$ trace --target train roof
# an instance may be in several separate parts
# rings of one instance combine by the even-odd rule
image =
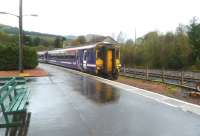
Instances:
[[[51,54],[58,53],[62,53],[68,51],[76,50],[85,49],[94,48],[98,46],[108,46],[112,45],[110,46],[114,45],[118,45],[118,43],[114,40],[109,37],[104,40],[104,41],[96,43],[96,44],[89,45],[75,46],[76,47],[72,46],[68,47],[64,49],[59,49],[48,51],[48,53],[53,53]],[[38,52],[38,54],[43,54],[46,52]]]
[[[87,49],[96,47],[96,45],[88,45],[86,46],[73,47],[69,47],[64,49],[60,49],[48,51],[48,53],[53,53],[51,54],[56,53],[61,53],[67,51],[76,50],[83,49]]]

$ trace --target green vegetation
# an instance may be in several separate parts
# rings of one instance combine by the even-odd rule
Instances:
[[[78,36],[77,38],[71,41],[71,45],[82,45],[86,43],[86,38],[83,36]]]
[[[49,34],[34,32],[24,31],[24,45],[30,46],[35,48],[35,49],[39,51],[44,50],[50,50],[56,48],[61,48],[63,47],[63,43],[66,39],[66,38],[62,36]],[[5,25],[0,24],[0,43],[5,44],[18,44],[18,28]]]
[[[18,37],[15,35],[9,35],[5,33],[1,32],[0,33],[0,44],[7,44],[11,45],[19,43],[18,42]]]
[[[34,68],[38,65],[37,52],[37,51],[46,50],[63,47],[63,41],[66,40],[64,37],[55,35],[45,34],[34,32],[30,32],[24,31],[23,41],[24,45],[24,50],[23,65],[25,69],[29,69]],[[19,50],[18,49],[19,39],[18,32],[18,28],[8,26],[0,24],[0,70],[13,70],[18,69],[18,54]]]
[[[24,35],[24,45],[30,46],[35,48],[35,49],[39,51],[44,50],[48,50],[56,48],[62,48],[63,46],[63,42],[65,39],[64,37],[60,36],[53,37],[39,36],[34,36]]]
[[[152,32],[150,32],[143,37],[137,39],[135,43],[131,40],[127,40],[126,42],[121,45],[121,58],[122,64],[125,64],[126,66],[133,67],[137,67],[146,68],[146,67],[158,69],[173,69],[177,70],[181,69],[185,69],[200,70],[200,23],[197,22],[196,18],[194,18],[188,26],[179,25],[176,30],[175,32],[168,32],[165,34],[160,33],[156,31]]]
[[[36,50],[33,48],[26,46],[24,49],[24,58],[23,62],[24,60],[24,65],[23,65],[25,69],[30,69],[35,68],[38,64],[38,56]]]
[[[188,35],[190,42],[191,43],[193,52],[192,51],[193,64],[195,64],[196,68],[199,69],[200,69],[200,23],[198,23],[196,18],[192,18],[194,19],[192,20],[190,26],[188,26]]]
[[[4,45],[0,44],[0,70],[13,70],[18,69],[18,46],[14,45]],[[27,46],[27,47],[24,48],[24,68],[27,69],[35,68],[38,64],[37,58],[37,54],[36,50],[32,48]]]
[[[166,89],[166,90],[165,94],[168,95],[173,95],[174,96],[175,95],[181,91],[179,87],[172,85],[168,85]]]

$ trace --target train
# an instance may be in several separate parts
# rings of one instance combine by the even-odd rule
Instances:
[[[120,51],[119,44],[115,42],[110,42],[102,41],[104,42],[99,42],[94,44],[81,46],[76,46],[70,47],[63,49],[57,49],[55,50],[38,52],[38,56],[39,62],[47,63],[61,66],[72,69],[78,70],[84,72],[85,72],[106,78],[110,79],[115,80],[117,79],[119,75],[119,71],[121,66],[120,61]]]

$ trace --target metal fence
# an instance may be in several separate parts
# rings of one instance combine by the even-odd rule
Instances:
[[[200,91],[200,73],[187,71],[177,71],[165,70],[147,69],[128,68],[123,67],[121,69],[120,75],[142,79],[154,81],[161,82],[165,83],[182,87],[195,91]]]

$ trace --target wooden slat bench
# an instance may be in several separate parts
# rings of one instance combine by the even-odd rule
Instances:
[[[6,135],[17,135],[22,136],[26,135],[27,131],[27,126],[28,126],[31,114],[27,112],[27,110],[26,105],[27,107],[30,91],[29,92],[28,87],[25,86],[25,83],[23,86],[18,84],[16,78],[12,78],[4,84],[0,89],[0,103],[2,112],[2,116],[0,120],[0,128],[6,128]]]

